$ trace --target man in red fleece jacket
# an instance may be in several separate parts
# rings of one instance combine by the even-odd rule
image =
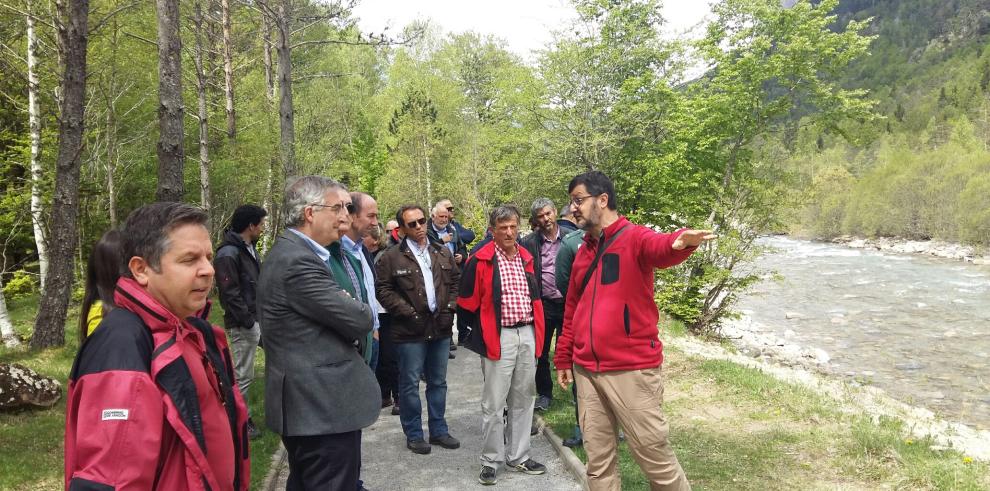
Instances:
[[[584,434],[589,484],[592,491],[622,489],[617,469],[615,424],[624,428],[631,451],[653,490],[686,490],[691,488],[668,441],[668,426],[661,409],[663,389],[661,380],[662,344],[658,337],[658,312],[654,298],[654,269],[674,266],[686,260],[698,245],[717,236],[708,231],[684,229],[669,234],[657,233],[649,228],[633,224],[618,214],[613,182],[601,172],[594,171],[575,176],[568,188],[577,224],[586,234],[574,260],[566,301],[562,334],[558,338],[554,360],[560,385],[566,390],[573,380],[577,387],[580,425]]]

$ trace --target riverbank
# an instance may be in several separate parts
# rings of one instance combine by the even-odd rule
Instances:
[[[856,391],[838,384],[813,387],[794,379],[813,376],[806,369],[786,369],[801,374],[788,376],[779,367],[743,356],[726,347],[683,334],[683,329],[673,323],[674,334],[670,325],[662,326],[661,338],[665,341],[664,384],[664,411],[670,425],[670,440],[694,490],[834,489],[855,490],[892,489],[990,490],[990,466],[969,454],[946,446],[935,439],[915,436],[905,420],[860,409],[845,398],[856,398]],[[574,408],[570,395],[555,387],[554,401],[543,417],[559,436],[569,437],[574,428]],[[648,486],[625,443],[620,443],[619,465],[623,490],[648,490]],[[581,447],[573,453],[586,463],[586,455]]]
[[[840,236],[824,241],[857,249],[867,249],[900,254],[916,254],[968,262],[980,265],[990,265],[990,256],[987,251],[981,248],[954,243],[935,240],[919,241],[893,237],[866,238],[851,236]]]

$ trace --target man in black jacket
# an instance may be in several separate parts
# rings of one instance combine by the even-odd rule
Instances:
[[[548,409],[552,398],[553,383],[550,366],[550,348],[553,337],[561,329],[563,321],[564,299],[555,282],[555,260],[563,238],[566,233],[559,224],[556,215],[556,208],[549,198],[538,198],[532,203],[530,221],[533,231],[519,242],[534,257],[534,270],[537,282],[537,290],[542,300],[544,311],[545,332],[543,345],[539,349],[535,379],[538,397],[535,403],[535,409],[543,411]]]
[[[235,377],[244,400],[248,401],[248,390],[254,378],[254,365],[256,349],[260,338],[260,327],[256,317],[256,284],[260,269],[260,263],[254,244],[263,234],[267,212],[263,208],[246,203],[235,210],[231,220],[231,226],[225,233],[224,239],[216,253],[214,267],[221,305],[224,309],[224,323],[227,330],[234,361]],[[248,433],[251,440],[260,437],[260,431],[249,417],[248,424]]]

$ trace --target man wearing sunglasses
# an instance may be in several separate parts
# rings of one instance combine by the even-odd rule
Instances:
[[[617,212],[617,201],[613,183],[604,173],[593,171],[576,176],[568,186],[577,224],[586,232],[583,244],[576,253],[566,294],[563,328],[557,342],[554,360],[560,386],[567,390],[571,381],[576,382],[580,424],[588,457],[587,472],[590,490],[619,490],[621,486],[616,457],[616,422],[624,429],[630,449],[653,490],[690,490],[690,485],[668,441],[668,425],[661,409],[663,389],[661,377],[662,344],[658,337],[658,313],[654,296],[654,269],[672,267],[686,260],[699,245],[717,237],[709,231],[684,229],[671,233],[658,233],[647,227],[632,224]]]
[[[405,238],[398,245],[383,252],[376,266],[376,291],[378,300],[389,314],[392,341],[399,360],[398,393],[399,416],[407,441],[407,448],[418,455],[431,453],[431,444],[454,450],[460,446],[459,441],[450,435],[445,418],[447,362],[460,274],[450,250],[444,246],[430,243],[427,237],[427,221],[425,211],[419,205],[404,205],[397,212],[396,219]],[[425,375],[429,438],[428,443],[424,438],[422,423],[422,408],[419,393],[420,374]]]

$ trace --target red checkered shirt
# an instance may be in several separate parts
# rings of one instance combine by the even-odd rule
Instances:
[[[523,322],[532,324],[533,316],[532,301],[521,256],[518,251],[512,258],[507,257],[500,248],[495,246],[501,285],[501,323],[503,327],[512,326]]]

